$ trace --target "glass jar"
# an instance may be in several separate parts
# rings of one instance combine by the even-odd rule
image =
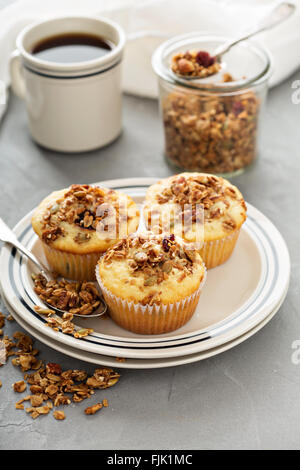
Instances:
[[[160,109],[164,128],[165,144],[165,155],[168,161],[181,170],[205,172],[228,176],[241,172],[257,158],[261,115],[266,96],[268,82],[271,72],[271,62],[268,52],[252,42],[246,41],[234,46],[223,58],[220,71],[216,74],[206,78],[194,80],[175,75],[170,68],[171,59],[175,54],[192,50],[213,52],[217,47],[225,42],[229,38],[194,33],[173,38],[163,43],[154,53],[152,63],[159,80]]]

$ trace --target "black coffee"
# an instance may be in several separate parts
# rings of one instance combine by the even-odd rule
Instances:
[[[31,53],[43,60],[54,62],[63,63],[83,62],[99,58],[110,52],[115,47],[113,43],[99,36],[82,33],[68,33],[46,38],[42,40],[33,47]]]

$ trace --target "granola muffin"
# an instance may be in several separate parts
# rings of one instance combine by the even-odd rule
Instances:
[[[159,181],[148,188],[144,210],[145,219],[148,228],[158,232],[166,230],[165,222],[169,224],[169,231],[183,237],[186,242],[197,243],[200,254],[208,270],[223,263],[231,256],[239,235],[240,229],[246,218],[246,206],[242,195],[239,190],[224,178],[204,173],[182,173]],[[182,217],[184,212],[184,224]]]
[[[109,307],[110,315],[115,322],[125,329],[142,334],[159,334],[168,332],[178,329],[188,321],[193,314],[197,304],[205,278],[205,268],[199,253],[174,235],[156,235],[150,232],[133,234],[121,241],[113,247],[100,259],[96,269],[96,276],[105,299]]]
[[[41,202],[35,211],[32,218],[32,227],[42,242],[43,248],[48,262],[52,270],[65,278],[77,280],[95,280],[95,266],[100,256],[120,239],[135,231],[139,222],[139,213],[134,202],[129,196],[114,190],[86,185],[75,184],[68,188],[53,192]]]

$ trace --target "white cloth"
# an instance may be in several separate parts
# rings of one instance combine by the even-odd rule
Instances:
[[[18,0],[0,11],[0,119],[5,109],[3,94],[9,85],[9,57],[15,46],[16,36],[23,27],[31,22],[52,16],[78,14],[108,17],[118,22],[125,30],[128,35],[123,67],[123,88],[125,92],[148,97],[157,97],[156,79],[151,67],[151,56],[155,48],[168,37],[194,31],[202,31],[227,35],[237,35],[252,26],[279,2],[275,0],[42,0]],[[300,0],[294,0],[298,10],[287,20],[273,29],[258,35],[256,40],[266,45],[274,58],[274,73],[270,83],[271,87],[279,83],[295,71],[300,65]]]

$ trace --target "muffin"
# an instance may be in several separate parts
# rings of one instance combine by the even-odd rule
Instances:
[[[199,253],[173,234],[169,235],[146,232],[133,234],[121,241],[113,247],[100,259],[96,269],[96,276],[102,291],[104,298],[108,305],[111,318],[120,326],[135,333],[146,334],[162,334],[178,329],[191,318],[196,308],[205,278],[205,268]]]
[[[139,213],[134,202],[129,196],[107,188],[75,184],[68,188],[53,192],[41,202],[35,211],[32,218],[32,227],[40,239],[50,268],[59,275],[69,279],[80,280],[95,280],[95,267],[99,258],[104,252],[118,241],[137,229],[139,221]]]
[[[226,179],[209,174],[201,173],[182,173],[159,181],[148,188],[144,210],[144,214],[147,227],[157,233],[167,230],[166,225],[169,224],[169,231],[183,237],[184,241],[195,244],[208,270],[223,263],[231,256],[239,235],[241,227],[246,219],[246,206],[241,192]]]

